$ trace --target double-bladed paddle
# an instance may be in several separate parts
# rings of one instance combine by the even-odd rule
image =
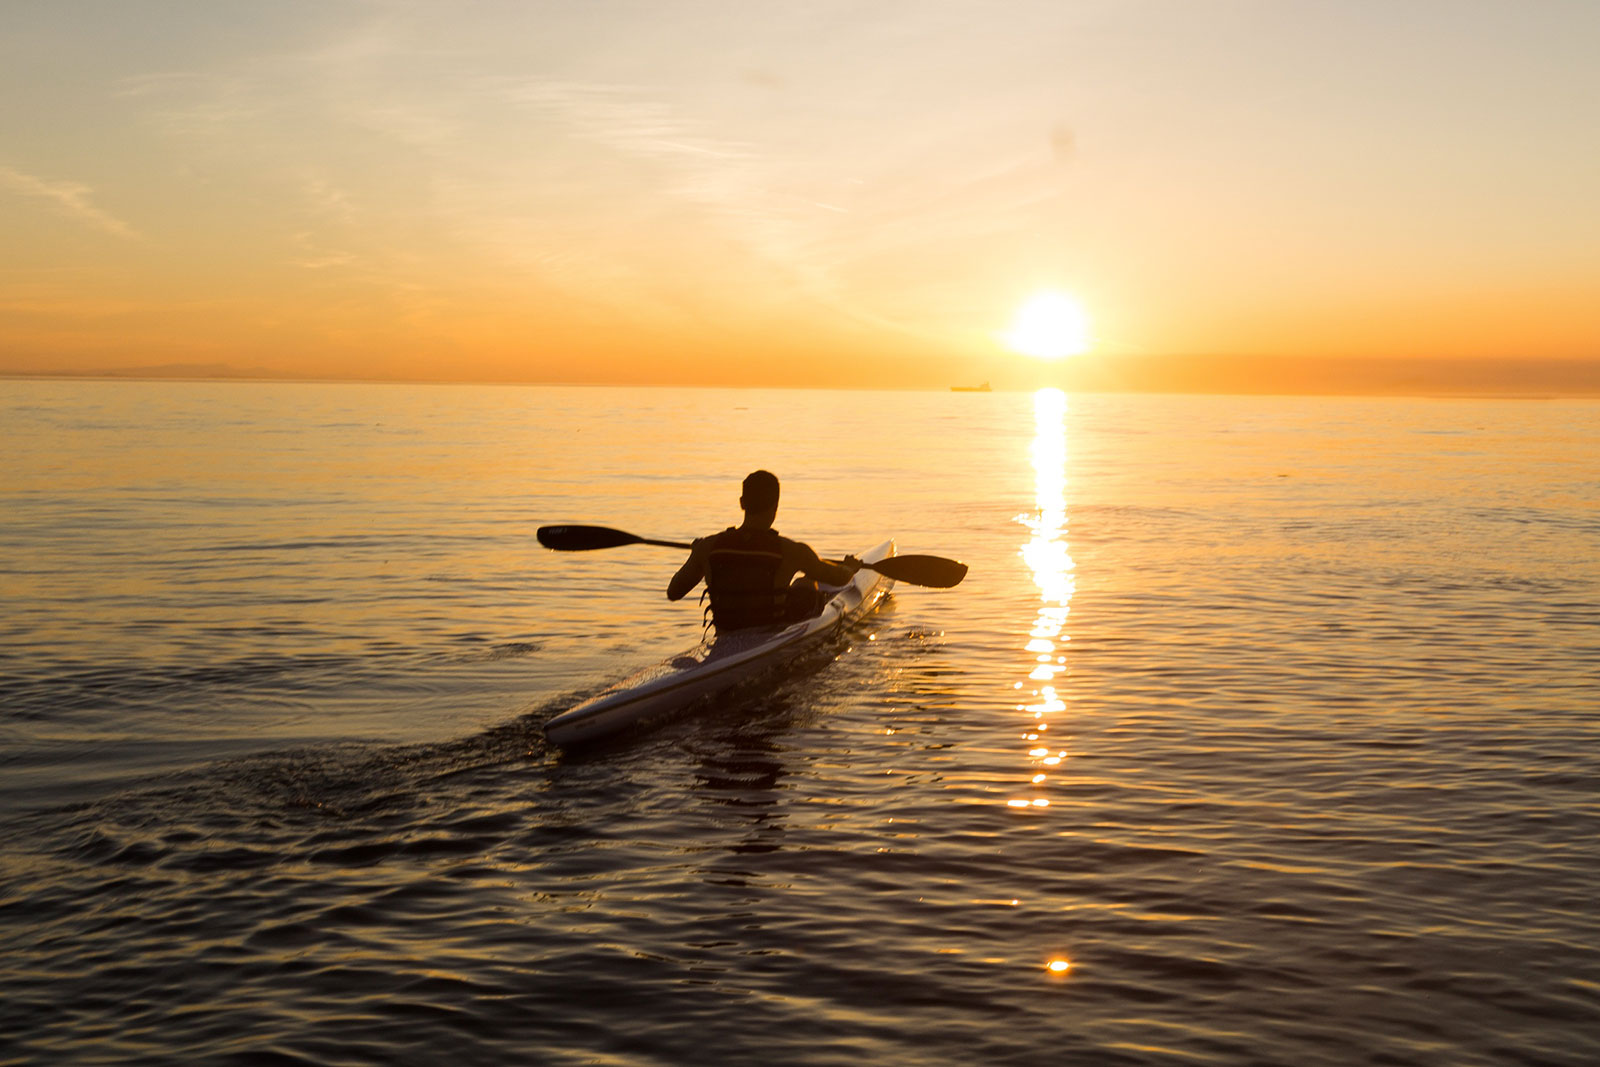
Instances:
[[[546,548],[561,551],[585,551],[640,544],[671,548],[690,549],[692,544],[645,538],[612,528],[588,525],[557,525],[540,527],[537,531],[538,542]],[[934,588],[948,588],[959,584],[968,572],[967,564],[939,556],[911,554],[893,556],[880,561],[861,564],[866,569],[870,569],[898,582]]]

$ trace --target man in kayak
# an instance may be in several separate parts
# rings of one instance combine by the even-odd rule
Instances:
[[[761,469],[744,478],[740,505],[745,515],[741,525],[694,541],[689,556],[668,584],[667,597],[672,601],[683,599],[703,578],[707,584],[713,621],[719,633],[798,621],[815,615],[825,603],[817,583],[839,586],[848,583],[862,562],[850,555],[840,563],[823,560],[806,544],[781,536],[773,528],[781,490],[776,476]]]

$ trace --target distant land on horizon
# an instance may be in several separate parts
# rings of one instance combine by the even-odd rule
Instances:
[[[991,382],[996,391],[1032,390],[1046,385],[1079,392],[1180,393],[1295,395],[1600,396],[1600,359],[1489,359],[1225,356],[1162,356],[1121,354],[1114,356],[1080,356],[1054,364],[1019,367],[969,377]],[[553,378],[374,377],[353,375],[310,375],[216,362],[177,363],[81,370],[0,371],[0,378],[164,380],[373,382],[461,384],[612,385],[716,387],[718,383],[663,380],[631,383],[587,378],[580,372]],[[937,390],[967,383],[959,378],[941,382],[931,373],[921,381],[904,383],[901,388]],[[811,383],[795,382],[721,382],[729,388],[811,388]]]

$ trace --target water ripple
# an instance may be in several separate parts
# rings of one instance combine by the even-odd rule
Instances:
[[[1596,900],[1600,854],[1600,641],[1592,479],[1594,407],[1227,398],[1025,397],[740,394],[726,437],[792,460],[795,529],[844,551],[873,542],[888,514],[904,549],[963,555],[972,573],[949,594],[901,588],[871,631],[767,688],[581,753],[549,749],[541,724],[624,672],[679,650],[698,624],[658,595],[671,560],[640,551],[556,559],[527,544],[537,523],[616,514],[673,537],[723,491],[721,452],[685,430],[682,396],[610,390],[229,390],[195,384],[150,407],[52,419],[73,475],[12,464],[16,521],[0,530],[15,597],[0,658],[5,818],[0,825],[0,1021],[7,1063],[1089,1063],[1587,1067],[1600,1059]],[[886,425],[907,428],[900,447],[865,462],[856,446]],[[74,411],[68,386],[43,382],[41,410]],[[588,433],[603,417],[628,435]]]

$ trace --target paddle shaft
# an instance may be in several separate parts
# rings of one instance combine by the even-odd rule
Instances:
[[[543,526],[536,531],[539,542],[547,548],[562,551],[585,551],[639,544],[681,549],[693,549],[692,544],[645,538],[613,528],[582,525]],[[911,555],[890,557],[880,563],[862,563],[862,567],[875,571],[897,581],[946,589],[959,583],[965,576],[967,569],[964,564],[940,557]]]
[[[692,550],[694,546],[690,543],[679,542],[638,537],[634,537],[625,544],[639,544],[659,547]],[[862,562],[862,568],[877,570],[873,564]],[[574,547],[556,549],[566,551],[587,550]],[[823,562],[842,565],[842,561],[824,560]],[[546,546],[554,548],[557,546]]]

